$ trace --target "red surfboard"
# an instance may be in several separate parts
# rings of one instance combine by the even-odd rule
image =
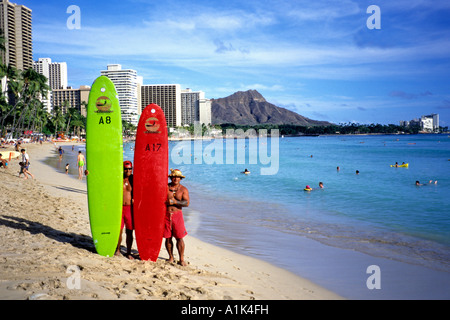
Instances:
[[[136,136],[134,160],[134,180],[133,184],[134,204],[134,220],[136,241],[141,260],[156,262],[162,245],[166,208],[168,177],[168,136],[167,125],[163,110],[157,104],[150,104],[144,110],[140,118]]]

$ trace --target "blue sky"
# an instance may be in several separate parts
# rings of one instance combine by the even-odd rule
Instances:
[[[310,0],[181,1],[177,0],[159,1],[150,0],[94,1],[77,0],[41,1],[15,0],[33,10],[34,59],[49,57],[56,62],[68,62],[69,86],[91,85],[109,63],[120,63],[125,68],[135,69],[144,79],[144,84],[160,84],[179,83],[181,87],[205,91],[207,98],[221,98],[238,91],[256,89],[270,102],[316,120],[324,120],[336,123],[348,122],[393,124],[433,113],[440,113],[441,126],[450,126],[450,1],[400,0],[392,1]],[[77,5],[81,11],[81,29],[68,29],[67,20],[72,16],[66,12],[69,5]],[[372,14],[366,12],[369,5],[377,5],[381,11],[381,29],[369,29],[366,22]]]

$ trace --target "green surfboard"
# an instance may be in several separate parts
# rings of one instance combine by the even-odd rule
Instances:
[[[115,86],[109,78],[102,76],[95,80],[91,88],[87,110],[86,145],[86,163],[88,172],[87,179],[87,189],[90,224],[93,239],[97,254],[108,257],[113,256],[117,247],[121,227],[123,194],[123,144],[121,111]]]

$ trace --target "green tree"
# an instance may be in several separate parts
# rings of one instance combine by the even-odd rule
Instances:
[[[58,128],[63,128],[63,127],[65,123],[64,116],[60,107],[58,106],[54,106],[52,110],[51,117],[51,121],[55,129],[54,134],[57,138]]]

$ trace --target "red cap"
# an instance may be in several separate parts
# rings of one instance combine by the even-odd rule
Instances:
[[[123,165],[124,167],[125,169],[125,167],[132,168],[132,162],[130,161],[124,161]]]

